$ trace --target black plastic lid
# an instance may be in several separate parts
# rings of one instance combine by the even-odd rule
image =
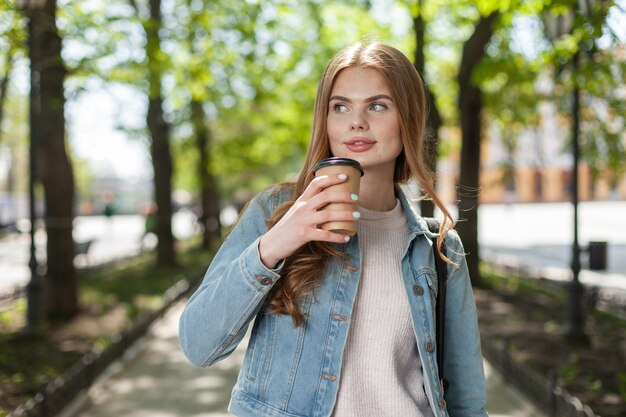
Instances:
[[[327,158],[320,161],[315,165],[313,169],[313,173],[314,173],[321,168],[334,165],[347,165],[356,168],[361,172],[361,176],[364,176],[364,171],[359,162],[355,160],[349,158],[335,157],[330,157],[332,158]]]

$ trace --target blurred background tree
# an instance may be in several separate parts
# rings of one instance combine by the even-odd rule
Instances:
[[[39,304],[43,305],[43,313],[47,318],[66,319],[78,313],[78,278],[74,267],[73,214],[75,192],[72,166],[66,149],[65,96],[64,86],[66,70],[62,57],[62,37],[57,26],[57,0],[30,0],[23,3],[23,10],[27,20],[28,33],[27,42],[30,65],[29,124],[31,148],[31,162],[30,175],[42,182],[44,194],[44,220],[47,244],[44,281],[40,283],[36,272],[38,268],[31,257],[32,277],[29,288],[29,307],[39,309]],[[35,228],[36,224],[31,224],[31,229]]]
[[[557,117],[567,120],[571,74],[563,64],[579,49],[584,53],[578,77],[583,93],[582,127],[586,159],[596,175],[622,175],[624,155],[623,38],[611,30],[611,11],[624,9],[613,1],[602,1],[592,20],[576,20],[573,34],[552,46],[546,39],[541,17],[544,11],[575,4],[567,0],[501,1],[492,0],[449,2],[438,0],[415,0],[410,2],[390,0],[334,2],[327,0],[290,1],[286,0],[234,2],[223,0],[87,0],[78,2],[60,0],[55,8],[63,48],[55,62],[68,70],[61,89],[57,91],[57,103],[73,102],[96,91],[108,91],[112,97],[125,90],[133,103],[119,101],[117,128],[130,141],[140,142],[150,151],[158,216],[158,263],[176,264],[172,226],[172,189],[185,189],[198,204],[198,218],[203,231],[203,247],[214,247],[221,239],[220,211],[227,203],[240,207],[256,192],[274,182],[292,179],[299,169],[309,139],[316,85],[326,62],[340,48],[362,39],[375,39],[392,44],[410,56],[428,84],[430,103],[429,153],[458,163],[459,230],[465,244],[474,283],[479,283],[477,218],[480,190],[481,140],[496,137],[508,152],[501,181],[513,183],[520,138],[529,131],[541,132],[542,117],[538,109],[552,102]],[[26,173],[26,91],[19,77],[27,62],[26,23],[14,0],[0,2],[0,107],[0,147],[11,162],[11,172]],[[94,172],[70,149],[70,160],[75,167],[79,200],[90,194]],[[26,184],[15,173],[6,187],[17,191]],[[62,135],[71,144],[87,139]],[[554,79],[550,74],[552,67],[563,76]],[[433,208],[424,206],[425,215]]]
[[[148,4],[141,4],[136,0],[129,0],[145,34],[145,59],[142,63],[147,70],[148,92],[148,108],[146,114],[146,125],[149,131],[150,145],[154,176],[155,201],[157,209],[156,215],[155,230],[158,239],[157,248],[157,264],[165,266],[176,266],[176,259],[174,245],[174,237],[172,231],[172,184],[173,166],[170,143],[171,139],[171,124],[165,114],[164,103],[164,88],[165,78],[171,62],[163,46],[162,34],[165,28],[163,21],[161,0],[148,0]]]

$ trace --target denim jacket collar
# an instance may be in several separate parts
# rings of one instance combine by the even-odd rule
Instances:
[[[402,186],[396,186],[396,195],[402,206],[407,219],[407,225],[409,229],[409,240],[410,240],[419,235],[425,235],[429,238],[433,238],[439,234],[430,232],[427,224],[423,217],[418,214],[415,202],[410,201],[410,200]]]

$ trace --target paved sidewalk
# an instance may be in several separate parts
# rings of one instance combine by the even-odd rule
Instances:
[[[122,416],[145,417],[232,417],[227,411],[227,405],[245,350],[244,342],[226,359],[206,369],[194,367],[187,362],[179,348],[177,332],[178,320],[185,302],[178,302],[162,318],[156,322],[145,337],[129,350],[123,359],[115,363],[87,392],[82,394],[57,417],[118,417]],[[486,372],[488,391],[488,410],[491,417],[544,417],[515,389],[506,385],[501,376],[486,362]]]

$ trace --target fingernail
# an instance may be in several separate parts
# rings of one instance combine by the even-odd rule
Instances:
[[[347,179],[347,175],[345,174],[338,174],[338,178],[342,180],[346,180]]]
[[[352,213],[353,218],[359,219],[361,216],[360,212],[355,211],[355,212]]]
[[[344,239],[345,242],[349,242],[350,238],[349,236],[345,236]]]
[[[353,193],[352,195],[351,193],[351,198],[353,201],[357,201],[359,197],[358,196],[358,195]]]

